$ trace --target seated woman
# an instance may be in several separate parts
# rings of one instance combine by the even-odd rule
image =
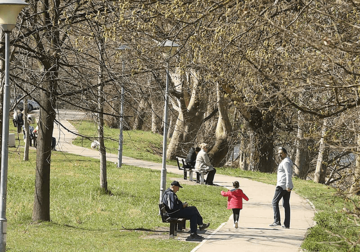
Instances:
[[[200,144],[201,149],[196,158],[195,171],[200,172],[204,172],[208,174],[206,180],[206,184],[211,185],[213,185],[214,175],[215,177],[216,170],[211,164],[209,158],[207,154],[208,149],[208,145],[205,143],[201,143],[203,144]]]

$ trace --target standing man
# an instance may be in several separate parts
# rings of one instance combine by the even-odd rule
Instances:
[[[188,203],[185,202],[183,203],[179,200],[176,194],[182,186],[180,185],[178,181],[173,181],[170,187],[164,193],[162,202],[164,203],[166,211],[167,211],[170,217],[190,219],[190,228],[191,234],[188,239],[193,239],[202,240],[204,237],[197,235],[197,225],[199,225],[199,230],[203,230],[209,227],[210,223],[204,224],[203,219],[199,212],[195,206],[188,206]]]
[[[281,161],[278,167],[277,176],[277,183],[274,197],[272,203],[274,214],[274,222],[270,225],[271,227],[280,226],[281,224],[279,206],[279,201],[283,198],[283,206],[285,210],[285,218],[283,228],[290,229],[290,205],[289,203],[291,191],[293,189],[292,176],[292,171],[293,163],[287,155],[287,151],[283,147],[279,147],[278,151],[278,155]]]

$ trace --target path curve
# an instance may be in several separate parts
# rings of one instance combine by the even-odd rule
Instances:
[[[273,213],[271,202],[276,186],[253,181],[245,178],[241,178],[216,174],[214,183],[220,186],[230,189],[234,180],[238,180],[244,192],[246,193],[250,200],[244,203],[244,207],[240,215],[239,228],[235,229],[233,226],[232,216],[212,233],[208,235],[209,229],[205,235],[206,239],[199,244],[193,251],[202,252],[217,252],[223,249],[227,251],[272,252],[270,251],[283,252],[301,251],[300,247],[303,240],[308,229],[313,226],[314,210],[306,200],[293,192],[290,199],[291,211],[291,229],[273,228],[269,227],[273,219]],[[56,150],[94,158],[99,158],[99,151],[72,145],[72,141],[76,136],[55,124],[53,136],[58,140]],[[149,162],[123,156],[123,164],[159,170],[161,170],[161,164]],[[71,131],[76,132],[76,130],[66,119],[66,113],[61,113],[58,119],[62,125]],[[176,166],[167,165],[167,171],[176,174],[183,174]],[[113,154],[107,154],[107,161],[117,162],[117,155]],[[282,218],[284,214],[282,207],[280,207]],[[223,210],[228,211],[230,216],[231,210]]]

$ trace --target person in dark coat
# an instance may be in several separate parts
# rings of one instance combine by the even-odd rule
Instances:
[[[168,213],[170,217],[190,219],[190,230],[191,234],[188,239],[193,239],[202,240],[204,237],[197,235],[197,224],[200,230],[203,230],[209,227],[210,223],[204,224],[203,219],[198,210],[195,206],[188,206],[188,203],[184,202],[184,203],[179,200],[176,194],[177,191],[179,191],[179,188],[182,188],[178,181],[173,181],[170,187],[164,192],[162,200],[165,206],[165,208]]]
[[[21,133],[22,129],[22,127],[24,124],[23,115],[22,111],[24,110],[22,109],[21,108],[18,114],[17,112],[17,133]]]
[[[201,150],[199,147],[193,148],[195,147],[191,147],[191,148],[187,156],[185,162],[186,160],[186,165],[190,168],[196,167],[195,166],[197,153]]]

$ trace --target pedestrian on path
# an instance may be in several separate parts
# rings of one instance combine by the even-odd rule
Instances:
[[[233,187],[235,187],[227,192],[221,191],[221,195],[225,197],[228,197],[227,205],[227,209],[232,209],[233,213],[234,227],[238,229],[238,225],[240,213],[243,204],[242,199],[245,199],[247,202],[249,199],[243,192],[239,187],[240,186],[238,181],[233,181]]]
[[[293,161],[287,156],[287,152],[285,148],[279,147],[278,151],[278,155],[281,161],[278,167],[277,176],[277,183],[274,197],[272,203],[274,214],[274,222],[269,226],[274,227],[281,225],[280,213],[279,208],[279,201],[283,198],[283,205],[285,212],[285,216],[283,228],[290,228],[290,206],[289,202],[291,193],[292,188],[293,190],[292,173]]]
[[[191,235],[190,233],[189,239],[203,240],[203,237],[197,234],[197,224],[201,231],[209,227],[210,223],[204,224],[203,219],[198,210],[195,206],[188,206],[187,202],[182,203],[177,197],[176,192],[182,187],[178,181],[173,181],[170,187],[164,193],[162,201],[164,204],[166,210],[170,216],[170,217],[190,219],[190,229]]]

